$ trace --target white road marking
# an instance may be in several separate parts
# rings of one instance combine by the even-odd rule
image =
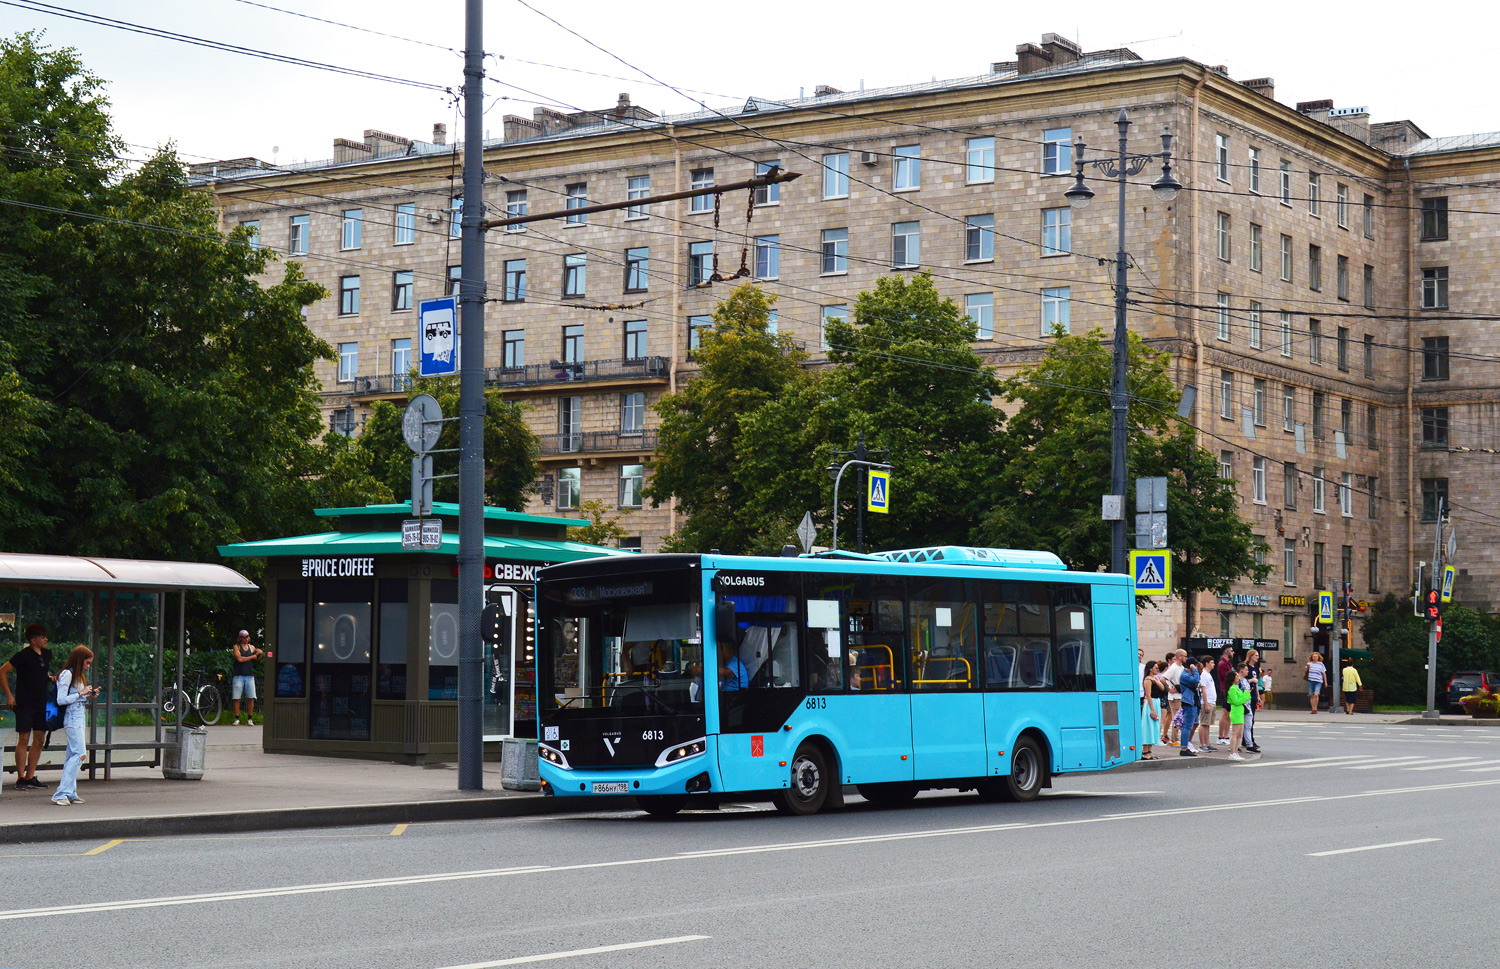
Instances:
[[[526,956],[446,967],[443,969],[494,969],[498,967],[544,962],[581,956],[648,948],[710,939],[710,936],[693,935],[627,943],[617,944],[538,955]]]
[[[1374,769],[1404,766],[1430,762],[1428,758],[1416,755],[1410,755],[1401,757],[1384,758],[1359,764],[1347,765],[1345,769]]]
[[[1489,772],[1500,771],[1500,766],[1495,767],[1467,767],[1460,768],[1466,772]]]
[[[1415,771],[1426,771],[1457,768],[1471,768],[1489,764],[1500,764],[1500,760],[1482,760],[1470,757],[1462,759],[1455,763],[1440,763],[1428,766],[1409,767],[1404,769]]]
[[[754,845],[607,861],[459,871],[355,881],[295,885],[256,890],[109,901],[38,908],[0,911],[0,921],[86,914],[354,890],[387,888],[448,882],[680,863],[723,857],[945,837],[987,834],[994,832],[1076,826],[1099,823],[1350,800],[1403,794],[1436,792],[1500,786],[1500,778],[1333,795],[1319,795],[1152,810],[1055,821],[1023,822],[901,832],[846,838]]]
[[[1372,755],[1352,755],[1348,756],[1308,758],[1280,761],[1271,761],[1261,760],[1251,764],[1238,765],[1242,768],[1269,767],[1281,767],[1305,764],[1320,764],[1337,761],[1354,761],[1368,759]]]
[[[1441,841],[1441,838],[1423,838],[1404,841],[1365,846],[1309,853],[1308,857],[1321,857],[1388,848],[1421,844]]]
[[[1367,764],[1353,766],[1346,769],[1371,769],[1383,767],[1391,767],[1410,768],[1424,764],[1432,764],[1442,766],[1453,766],[1456,761],[1475,760],[1471,757],[1453,757],[1436,759],[1416,757],[1405,757],[1407,758],[1394,759],[1383,763]]]
[[[1289,769],[1312,769],[1341,767],[1371,762],[1377,759],[1371,755],[1349,755],[1342,757],[1321,759],[1319,763],[1307,763],[1290,765]]]

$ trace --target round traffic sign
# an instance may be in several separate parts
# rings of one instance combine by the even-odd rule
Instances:
[[[404,412],[402,422],[402,431],[405,442],[410,449],[419,454],[425,454],[435,446],[441,433],[443,416],[440,404],[429,394],[419,394],[410,401]]]

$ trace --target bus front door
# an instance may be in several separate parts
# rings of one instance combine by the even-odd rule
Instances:
[[[916,776],[918,780],[982,777],[986,774],[986,757],[984,695],[980,693],[915,692],[909,693]]]

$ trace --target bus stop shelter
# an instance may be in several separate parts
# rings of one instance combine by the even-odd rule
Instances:
[[[176,683],[183,683],[185,597],[188,592],[254,592],[259,588],[238,572],[217,564],[10,553],[0,554],[0,663],[27,645],[22,636],[27,625],[40,622],[49,630],[52,673],[60,670],[73,646],[86,645],[96,655],[91,681],[103,690],[90,711],[87,768],[92,779],[100,767],[108,781],[113,767],[128,764],[159,766],[166,743],[160,712],[166,652],[165,619],[169,594],[177,593]],[[4,769],[11,770],[16,739],[13,711],[0,711],[0,736],[4,741]],[[63,744],[57,743],[46,749],[58,751]],[[184,715],[179,704],[175,717]]]

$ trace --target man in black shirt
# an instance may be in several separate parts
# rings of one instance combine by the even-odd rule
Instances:
[[[49,669],[48,635],[44,626],[33,623],[23,631],[28,645],[0,667],[0,687],[4,693],[7,706],[15,711],[18,737],[15,752],[17,775],[16,790],[45,787],[34,775],[46,737],[46,702],[54,686]],[[16,688],[13,694],[9,680],[9,672],[16,671]]]

